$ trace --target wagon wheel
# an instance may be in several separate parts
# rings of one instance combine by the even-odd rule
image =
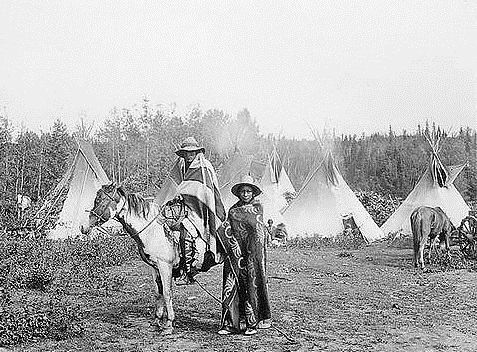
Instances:
[[[472,216],[468,216],[462,220],[461,224],[458,229],[460,236],[460,248],[464,255],[468,258],[475,258],[477,254],[477,219]]]
[[[458,245],[460,246],[462,241],[461,238],[461,234],[458,227],[451,232],[449,237],[450,239],[450,244],[451,246]]]

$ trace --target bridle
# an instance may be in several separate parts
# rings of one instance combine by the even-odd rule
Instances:
[[[98,214],[97,209],[104,204],[104,202],[105,198],[103,198],[100,203],[91,210],[85,212],[89,212],[91,214],[95,215],[98,219],[104,223],[109,220],[104,217],[105,210],[100,214]],[[116,202],[116,201],[113,196],[116,194],[117,190],[117,188],[115,188],[111,196],[107,191],[101,190],[111,201]],[[99,225],[100,227],[103,224]],[[97,226],[99,226],[98,225],[94,225]]]

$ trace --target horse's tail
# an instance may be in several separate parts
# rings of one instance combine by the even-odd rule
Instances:
[[[411,229],[412,231],[414,244],[416,244],[416,240],[419,240],[419,237],[421,225],[421,220],[422,220],[419,212],[417,210],[419,209],[416,209],[416,210],[412,212],[410,219],[411,225]]]
[[[414,255],[415,265],[419,264],[418,263],[418,258],[421,241],[424,234],[423,235],[422,226],[422,215],[419,207],[412,212],[410,219],[413,238],[413,243]]]

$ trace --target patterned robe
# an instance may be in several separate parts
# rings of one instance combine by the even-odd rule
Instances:
[[[240,332],[240,319],[245,319],[247,327],[255,328],[260,321],[270,318],[270,308],[268,296],[265,256],[265,236],[263,220],[263,208],[259,201],[253,199],[250,204],[245,204],[240,201],[230,208],[227,219],[218,230],[218,237],[225,251],[226,256],[223,269],[222,310],[221,328],[225,327]]]

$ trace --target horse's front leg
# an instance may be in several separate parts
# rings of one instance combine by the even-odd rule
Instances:
[[[172,334],[173,330],[173,323],[175,319],[175,314],[173,309],[172,296],[172,272],[173,264],[160,261],[158,264],[159,271],[162,283],[163,291],[163,297],[166,309],[167,315],[165,322],[164,322],[162,334],[167,335]]]
[[[156,299],[155,316],[154,323],[157,327],[161,328],[163,324],[163,319],[166,313],[164,307],[165,303],[163,291],[163,286],[161,277],[160,273],[158,269],[154,268],[153,271],[153,277],[155,285],[156,291]]]

